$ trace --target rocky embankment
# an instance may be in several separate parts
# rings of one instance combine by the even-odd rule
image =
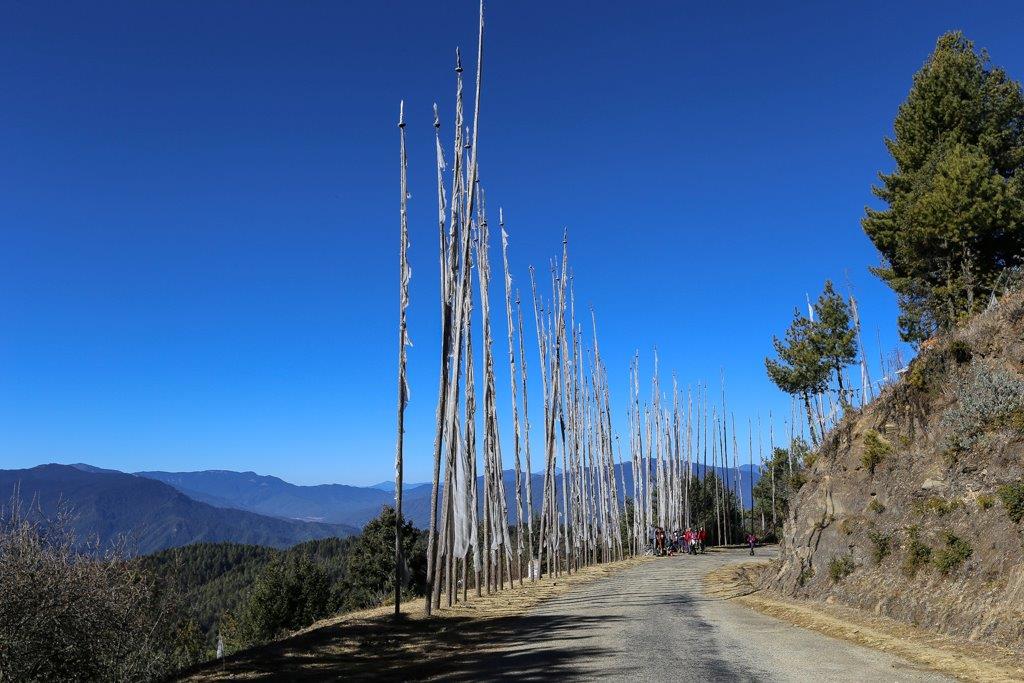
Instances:
[[[920,353],[899,381],[863,410],[852,411],[819,448],[787,521],[779,562],[764,578],[765,587],[793,596],[859,608],[947,634],[1024,651],[1024,292],[1005,296],[998,304],[955,333],[936,340]]]

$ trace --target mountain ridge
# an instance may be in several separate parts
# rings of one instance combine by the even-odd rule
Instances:
[[[192,498],[171,486],[159,481],[120,472],[52,463],[21,470],[0,470],[0,496],[5,502],[17,498],[26,514],[47,520],[66,508],[71,514],[70,524],[81,544],[93,538],[101,551],[124,539],[131,554],[147,554],[163,549],[204,541],[214,542],[227,541],[285,548],[307,540],[353,534],[358,530],[350,525],[317,523],[282,519],[231,508],[218,508]]]

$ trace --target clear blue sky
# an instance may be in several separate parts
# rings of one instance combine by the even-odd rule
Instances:
[[[369,483],[393,477],[398,229],[397,107],[407,100],[413,262],[407,479],[429,479],[438,341],[436,234],[431,103],[437,100],[447,125],[452,117],[454,47],[474,53],[475,3],[231,2],[5,3],[0,11],[0,468],[80,461],[122,469],[251,469],[301,483]],[[877,358],[876,327],[886,351],[896,345],[894,298],[866,271],[878,259],[858,225],[876,172],[892,166],[881,141],[917,70],[943,31],[959,27],[1017,79],[1024,77],[1024,7],[1018,2],[954,3],[545,3],[493,0],[489,7],[480,155],[490,208],[505,207],[517,284],[525,286],[528,264],[545,267],[568,227],[579,303],[595,307],[621,426],[629,359],[640,348],[647,376],[653,345],[683,384],[727,374],[730,402],[741,422],[758,411],[788,413],[788,402],[765,379],[762,360],[807,292],[816,293],[826,278],[851,281],[862,304],[870,358]],[[528,338],[533,379],[537,380],[536,344]],[[503,408],[507,368],[499,364]],[[503,344],[504,320],[497,318],[496,337]]]

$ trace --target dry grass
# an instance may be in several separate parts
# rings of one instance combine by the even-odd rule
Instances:
[[[544,579],[490,595],[476,597],[471,590],[468,602],[443,607],[427,618],[421,600],[403,604],[401,620],[394,619],[394,606],[386,606],[326,619],[280,640],[186,672],[180,679],[191,681],[252,680],[275,677],[292,680],[338,678],[353,680],[372,678],[403,679],[421,679],[451,673],[454,661],[463,668],[459,672],[469,678],[485,677],[501,658],[491,655],[514,641],[530,637],[531,625],[520,618],[533,607],[574,587],[654,559],[649,556],[585,568],[578,573],[554,579]]]
[[[1022,681],[1024,676],[1019,654],[1003,648],[929,632],[904,623],[848,607],[795,600],[777,594],[755,589],[758,574],[764,569],[764,563],[747,563],[724,567],[707,575],[704,580],[705,590],[714,596],[734,600],[740,604],[795,625],[902,657],[916,664],[965,680],[985,682]]]

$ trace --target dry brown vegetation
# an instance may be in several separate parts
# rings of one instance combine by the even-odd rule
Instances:
[[[707,575],[704,581],[706,591],[719,598],[730,599],[763,613],[795,625],[902,657],[918,665],[966,680],[991,682],[1016,681],[1024,679],[1024,670],[1016,653],[1008,649],[955,637],[940,635],[888,618],[845,606],[787,598],[776,592],[755,589],[769,564],[761,562],[727,566]]]
[[[9,506],[0,506],[0,681],[100,681],[155,680],[200,659],[203,645],[197,625],[187,618],[174,592],[158,584],[118,546],[101,549],[97,542],[75,537],[71,514],[65,509],[47,520],[36,507],[23,510],[16,493]]]

